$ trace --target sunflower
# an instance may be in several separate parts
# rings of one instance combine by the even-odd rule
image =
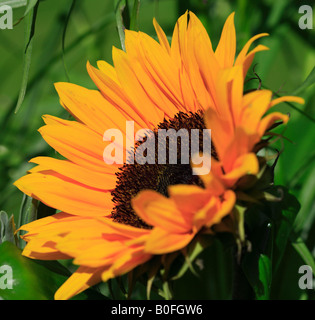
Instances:
[[[218,155],[218,159],[212,159],[212,166],[210,174],[204,177],[203,180],[207,180],[207,184],[213,184],[212,192],[216,194],[220,194],[227,188],[233,187],[238,179],[246,174],[257,174],[259,170],[259,163],[256,154],[259,150],[259,145],[264,146],[266,144],[261,144],[263,136],[267,136],[269,130],[273,125],[281,123],[285,124],[290,119],[288,115],[277,112],[266,113],[276,105],[282,102],[295,102],[301,104],[305,103],[303,98],[292,96],[284,96],[273,100],[271,90],[256,90],[244,95],[244,81],[242,68],[238,66],[233,67],[219,72],[216,90],[218,94],[219,104],[220,108],[210,108],[205,112],[204,119],[206,126],[212,130],[212,138],[216,151]]]
[[[96,283],[121,275],[148,261],[155,255],[163,255],[185,248],[198,233],[208,230],[231,212],[236,202],[235,182],[244,175],[258,173],[258,161],[253,149],[270,125],[277,120],[287,121],[287,116],[274,113],[262,118],[269,107],[284,100],[300,101],[291,97],[271,101],[271,93],[266,90],[243,95],[244,78],[257,52],[268,49],[261,45],[249,52],[252,41],[268,34],[259,34],[249,40],[235,59],[236,39],[233,12],[226,21],[215,52],[204,26],[192,12],[187,12],[177,21],[173,34],[171,46],[157,21],[153,21],[159,42],[141,32],[125,30],[125,42],[126,52],[113,47],[113,66],[101,60],[97,63],[98,69],[87,63],[87,71],[99,90],[92,90],[68,83],[59,83],[55,85],[61,104],[77,121],[70,121],[47,115],[43,117],[46,125],[38,130],[46,142],[66,159],[39,157],[30,160],[37,165],[28,174],[14,183],[22,192],[60,211],[54,215],[40,219],[21,227],[28,233],[22,237],[27,243],[23,255],[36,259],[72,259],[79,267],[56,293],[55,299],[68,299]],[[104,130],[118,128],[126,138],[123,145],[118,146],[123,149],[134,142],[127,133],[126,121],[133,121],[136,130],[150,129],[154,140],[157,129],[212,129],[214,146],[211,151],[213,163],[211,172],[206,175],[194,175],[191,164],[127,164],[130,151],[124,153],[124,164],[104,162],[104,149],[112,143],[104,138]],[[138,143],[132,147],[133,152],[142,145]]]

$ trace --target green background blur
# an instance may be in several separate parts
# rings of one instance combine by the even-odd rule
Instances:
[[[53,86],[54,82],[67,81],[91,88],[95,88],[86,71],[86,62],[90,61],[94,66],[97,60],[112,61],[111,54],[112,46],[121,47],[116,26],[114,1],[81,0],[75,1],[75,5],[69,18],[64,41],[64,52],[62,48],[62,38],[72,1],[46,0],[39,3],[33,40],[33,48],[26,95],[19,111],[14,113],[22,80],[24,46],[25,18],[11,30],[0,30],[0,200],[0,209],[10,214],[18,214],[23,194],[11,184],[32,167],[28,162],[31,158],[41,155],[54,155],[54,151],[46,144],[37,131],[44,124],[40,116],[47,114],[65,118],[69,117],[60,104]],[[188,9],[196,13],[207,29],[215,48],[225,20],[232,11],[236,12],[235,20],[237,36],[237,50],[241,48],[249,38],[258,33],[266,32],[271,35],[258,41],[271,49],[266,52],[258,53],[254,61],[255,69],[261,80],[263,87],[269,88],[280,95],[289,95],[299,88],[315,66],[315,18],[313,18],[313,30],[300,30],[298,22],[301,15],[298,11],[301,5],[310,4],[315,12],[315,5],[314,1],[264,0],[257,1],[241,0],[236,1],[218,0],[159,0],[141,0],[139,16],[139,29],[155,37],[152,21],[154,15],[166,33],[170,38],[177,18]],[[276,168],[276,183],[287,186],[296,196],[302,205],[296,221],[295,230],[301,232],[310,250],[315,254],[315,123],[285,103],[276,108],[291,114],[291,118],[283,133],[283,129],[277,130],[291,141],[279,140],[276,145],[279,150],[284,148]],[[276,296],[282,298],[307,298],[306,293],[297,289],[298,277],[298,267],[304,263],[300,258],[289,246],[282,263],[288,266],[277,279],[279,283]],[[299,95],[306,99],[306,104],[300,108],[311,117],[315,118],[315,85],[310,85],[306,90],[300,90]],[[16,22],[24,14],[25,8],[21,7],[13,10],[13,18]],[[251,80],[251,86],[258,88],[259,80]],[[255,77],[252,68],[249,73],[249,77]],[[291,282],[297,283],[292,290]]]

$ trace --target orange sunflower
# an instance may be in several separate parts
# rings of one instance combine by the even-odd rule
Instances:
[[[219,159],[212,159],[212,165],[210,174],[202,178],[210,186],[212,183],[212,192],[215,194],[220,194],[227,188],[233,187],[238,179],[247,174],[257,174],[259,170],[259,165],[257,157],[255,154],[255,145],[259,143],[264,135],[268,134],[268,131],[276,122],[287,123],[290,116],[277,112],[273,112],[266,115],[267,111],[276,105],[284,101],[304,104],[304,99],[293,96],[285,96],[272,100],[272,92],[269,90],[256,90],[244,95],[244,81],[243,68],[239,66],[234,67],[220,71],[217,78],[216,91],[218,94],[219,108],[209,108],[205,113],[204,119],[207,127],[212,130],[212,139]]]
[[[266,91],[243,95],[244,78],[256,52],[268,49],[261,45],[249,52],[251,42],[267,34],[261,34],[250,39],[235,60],[236,40],[234,21],[234,13],[229,16],[224,26],[219,44],[214,52],[205,28],[193,13],[187,12],[177,21],[170,46],[165,34],[154,19],[154,23],[159,43],[144,33],[125,30],[125,51],[113,48],[114,67],[104,61],[98,61],[98,69],[87,63],[87,71],[99,90],[91,90],[69,83],[59,83],[55,85],[60,98],[61,105],[75,117],[76,121],[69,121],[50,116],[44,116],[45,126],[39,130],[45,141],[66,159],[61,160],[47,157],[38,157],[30,160],[38,166],[14,183],[21,191],[60,211],[56,214],[30,223],[20,228],[29,232],[22,238],[28,242],[22,254],[34,259],[72,259],[79,267],[56,293],[55,299],[68,299],[95,284],[125,273],[151,259],[153,255],[161,255],[182,249],[190,243],[197,233],[210,228],[231,212],[236,200],[233,185],[241,175],[258,173],[256,157],[252,152],[253,147],[261,138],[268,126],[278,119],[286,120],[285,116],[276,113],[261,119],[267,109],[278,101],[270,102],[271,94]],[[118,128],[126,138],[121,148],[132,143],[127,135],[126,121],[134,121],[136,131],[145,127],[155,132],[160,128],[177,130],[181,128],[204,130],[206,126],[203,120],[206,111],[206,125],[212,130],[215,148],[212,152],[214,167],[208,176],[193,175],[191,165],[151,164],[108,164],[104,162],[104,149],[112,142],[103,140],[106,129]],[[129,156],[125,152],[124,161]]]

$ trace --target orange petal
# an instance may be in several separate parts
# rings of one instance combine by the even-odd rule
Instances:
[[[191,59],[190,56],[193,55],[199,68],[200,76],[203,82],[202,86],[204,86],[209,93],[210,101],[211,105],[205,105],[204,108],[210,107],[214,107],[218,94],[216,90],[216,84],[219,67],[218,63],[214,55],[209,37],[205,29],[199,20],[194,14],[190,13],[190,20],[189,25],[191,25],[189,36],[189,40],[188,49],[190,53],[186,59]]]
[[[154,26],[156,32],[161,46],[169,53],[170,53],[170,46],[166,36],[164,32],[160,26],[155,18],[153,18],[153,22]]]
[[[51,170],[73,180],[91,187],[100,189],[105,190],[111,190],[115,188],[117,178],[114,172],[107,173],[103,173],[91,170],[75,164],[67,160],[61,160],[48,157],[37,157],[30,160],[30,162],[35,163],[39,165],[29,171],[33,173],[37,172],[39,173],[44,171]]]
[[[90,246],[87,248],[85,248],[76,254],[73,263],[79,265],[83,265],[95,268],[98,267],[112,265],[117,257],[127,248],[124,244],[119,241],[113,241],[109,242],[102,239],[104,241],[97,242],[90,239]],[[69,243],[65,242],[65,244],[69,246]],[[69,247],[68,250],[72,250]]]
[[[235,162],[239,157],[252,151],[253,146],[259,141],[260,137],[257,132],[252,133],[247,131],[246,127],[240,126],[242,127],[237,127],[232,138],[232,140],[228,146],[227,145],[226,151],[222,159],[222,163],[226,174],[230,172],[235,166]]]
[[[97,62],[97,66],[100,71],[108,76],[110,80],[117,84],[118,85],[119,85],[119,81],[117,77],[117,74],[115,69],[112,65],[107,62],[103,60],[98,60]]]
[[[269,107],[270,101],[273,93],[269,90],[259,90],[246,94],[243,98],[243,113],[241,116],[241,124],[250,132],[256,132],[258,128],[258,125],[261,119]]]
[[[146,229],[138,228],[128,225],[123,224],[116,222],[115,222],[110,219],[98,217],[94,218],[100,221],[100,222],[104,224],[103,229],[105,226],[107,231],[103,231],[108,237],[108,234],[114,234],[118,236],[126,237],[131,238],[137,238],[147,234],[149,231]]]
[[[232,170],[225,175],[224,174],[224,179],[228,185],[233,185],[236,180],[245,175],[249,174],[256,175],[259,171],[259,165],[258,160],[255,154],[253,153],[249,153],[243,155],[236,159],[233,166],[233,170]]]
[[[174,101],[163,89],[160,85],[161,83],[154,77],[154,73],[148,70],[146,63],[147,59],[144,50],[141,50],[142,46],[146,44],[148,41],[147,37],[144,36],[144,34],[126,30],[125,34],[126,38],[125,39],[127,54],[127,56],[130,62],[129,65],[137,79],[136,81],[140,83],[142,89],[152,105],[168,117],[172,118],[178,111],[174,105]],[[144,109],[143,106],[145,101],[141,101],[141,105],[140,112]],[[154,121],[154,127],[159,120],[157,117]],[[151,118],[153,114],[151,112],[150,117]],[[158,46],[159,50],[162,49]],[[132,94],[134,95],[134,91]]]
[[[223,28],[220,40],[215,52],[215,56],[219,63],[222,68],[226,68],[231,67],[234,63],[236,48],[236,36],[234,22],[234,17],[235,13],[233,12],[227,19]]]
[[[132,103],[125,93],[120,85],[115,78],[111,78],[110,75],[103,72],[95,68],[88,62],[87,65],[87,70],[91,78],[99,89],[106,100],[123,113],[128,119],[132,119],[139,127],[144,128],[148,126],[148,122],[141,116],[136,112],[132,105]]]
[[[304,104],[305,102],[305,100],[303,98],[294,96],[284,96],[275,99],[271,101],[270,106],[271,107],[278,104],[282,102],[295,102],[300,104]]]
[[[251,51],[250,52],[245,58],[243,62],[243,75],[245,79],[247,72],[250,67],[252,63],[256,53],[259,52],[269,50],[269,48],[263,45],[258,45],[256,48]]]
[[[226,151],[227,147],[228,147],[233,136],[233,127],[230,121],[229,121],[224,117],[220,117],[215,110],[209,108],[205,113],[204,118],[205,123],[207,128],[211,130],[211,138],[213,141],[214,146],[219,158],[222,159]]]
[[[185,108],[182,96],[179,79],[179,67],[174,58],[171,57],[156,41],[146,34],[139,32],[140,49],[141,47],[139,62],[149,75],[159,89],[173,105],[172,109],[173,114],[177,113],[180,111],[185,111]],[[169,109],[172,106],[168,106]]]
[[[74,117],[87,125],[91,129],[103,136],[104,132],[108,129],[117,128],[125,134],[126,128],[126,120],[133,120],[128,118],[122,112],[104,98],[99,91],[91,90],[69,83],[55,83],[55,87],[58,93],[63,105]]]
[[[191,224],[191,219],[192,215],[206,204],[209,200],[209,193],[204,189],[194,185],[176,185],[168,187],[168,190],[170,197],[175,203],[179,211],[183,213],[187,220],[187,223]]]
[[[181,55],[185,52],[187,43],[186,41],[187,39],[186,33],[187,35],[188,17],[188,11],[186,11],[177,21],[173,32],[171,46],[171,53],[173,57],[178,62],[182,61],[181,60]]]
[[[59,251],[56,247],[56,243],[55,241],[56,237],[51,237],[48,241],[47,237],[46,239],[35,239],[28,242],[23,250],[22,255],[26,256],[33,259],[46,260],[50,260],[69,259],[72,257],[68,255]]]
[[[144,263],[149,260],[152,256],[151,254],[144,253],[142,248],[136,248],[138,249],[129,250],[125,250],[121,255],[113,264],[110,268],[102,273],[102,281],[106,281],[111,278],[122,275],[130,271],[139,265],[143,264]]]
[[[151,226],[158,226],[163,229],[169,232],[180,233],[184,233],[190,230],[192,226],[185,220],[184,213],[179,211],[175,204],[172,200],[165,197],[159,193],[152,190],[146,190],[140,192],[132,201],[132,205],[136,212],[138,216]]]
[[[257,35],[256,35],[249,40],[245,45],[241,51],[238,55],[235,62],[235,65],[240,65],[244,66],[244,64],[246,65],[244,69],[244,78],[251,63],[254,57],[254,54],[252,54],[248,55],[248,51],[252,43],[256,40],[262,37],[270,35],[266,33],[262,33]],[[261,47],[260,46],[261,50],[265,50],[268,48],[266,47]]]
[[[260,136],[263,136],[266,131],[277,121],[279,120],[283,121],[284,124],[288,122],[289,118],[289,116],[281,113],[279,112],[273,112],[273,113],[266,115],[261,121],[258,128],[258,133],[259,131]]]
[[[164,254],[176,251],[181,249],[187,245],[193,238],[195,234],[191,232],[191,233],[180,234],[172,233],[158,227],[159,228],[154,228],[147,241],[145,245],[145,251],[151,254]]]
[[[82,266],[77,269],[67,281],[59,288],[55,294],[55,300],[67,300],[101,281],[101,275],[103,271],[104,273],[104,268],[91,268]]]
[[[205,226],[210,227],[215,224],[221,222],[222,218],[231,212],[234,206],[236,199],[235,192],[228,190],[222,195],[223,201],[218,197],[212,197],[206,206],[197,213],[194,218],[194,224],[197,228],[197,231],[200,227]]]
[[[71,161],[88,169],[104,173],[109,172],[108,164],[106,164],[103,158],[104,149],[112,142],[103,141],[103,137],[91,130],[86,126],[75,121],[70,121],[65,124],[67,125],[54,125],[50,122],[54,120],[54,118],[46,115],[45,120],[50,119],[49,124],[40,128],[39,131],[47,143],[62,155]],[[112,171],[120,165],[112,164]],[[115,144],[119,148],[123,148],[123,145]]]
[[[32,173],[21,178],[14,183],[22,192],[41,201],[49,206],[75,215],[88,216],[105,216],[109,214],[113,206],[112,198],[110,192],[106,192],[80,185],[72,181],[68,181],[60,176],[55,176],[52,174],[46,174]]]
[[[113,59],[118,78],[123,89],[126,93],[131,101],[132,101],[132,105],[137,114],[145,119],[147,123],[154,127],[158,123],[162,121],[164,116],[163,112],[157,108],[146,91],[143,88],[142,81],[145,81],[147,79],[141,79],[141,83],[133,71],[132,65],[138,62],[135,59],[131,60],[128,59],[128,55],[123,51],[114,47],[113,50]]]

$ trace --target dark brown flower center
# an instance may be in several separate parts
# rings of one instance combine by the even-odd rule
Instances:
[[[130,225],[141,228],[151,228],[147,224],[138,217],[131,206],[131,200],[142,190],[149,189],[154,190],[168,197],[168,186],[179,184],[197,185],[203,187],[203,184],[199,176],[192,174],[192,169],[190,163],[182,164],[181,159],[183,152],[189,155],[190,161],[191,149],[191,129],[199,129],[199,151],[203,151],[203,130],[205,128],[202,111],[197,112],[188,114],[181,112],[175,115],[172,120],[165,120],[158,125],[151,136],[147,136],[144,141],[140,142],[135,145],[135,154],[140,146],[148,139],[153,139],[155,146],[158,146],[158,139],[159,129],[173,129],[177,132],[181,129],[186,129],[188,133],[189,138],[184,144],[179,136],[177,139],[177,163],[173,165],[174,161],[170,157],[170,148],[174,148],[168,137],[165,141],[166,160],[164,165],[160,163],[158,155],[158,147],[153,157],[156,159],[149,159],[149,155],[147,151],[143,151],[143,155],[146,156],[149,163],[141,164],[136,161],[132,164],[124,164],[116,174],[117,178],[116,187],[112,193],[113,199],[115,206],[112,212],[112,217],[114,221],[121,223]],[[212,147],[212,155],[216,157],[214,149]]]

